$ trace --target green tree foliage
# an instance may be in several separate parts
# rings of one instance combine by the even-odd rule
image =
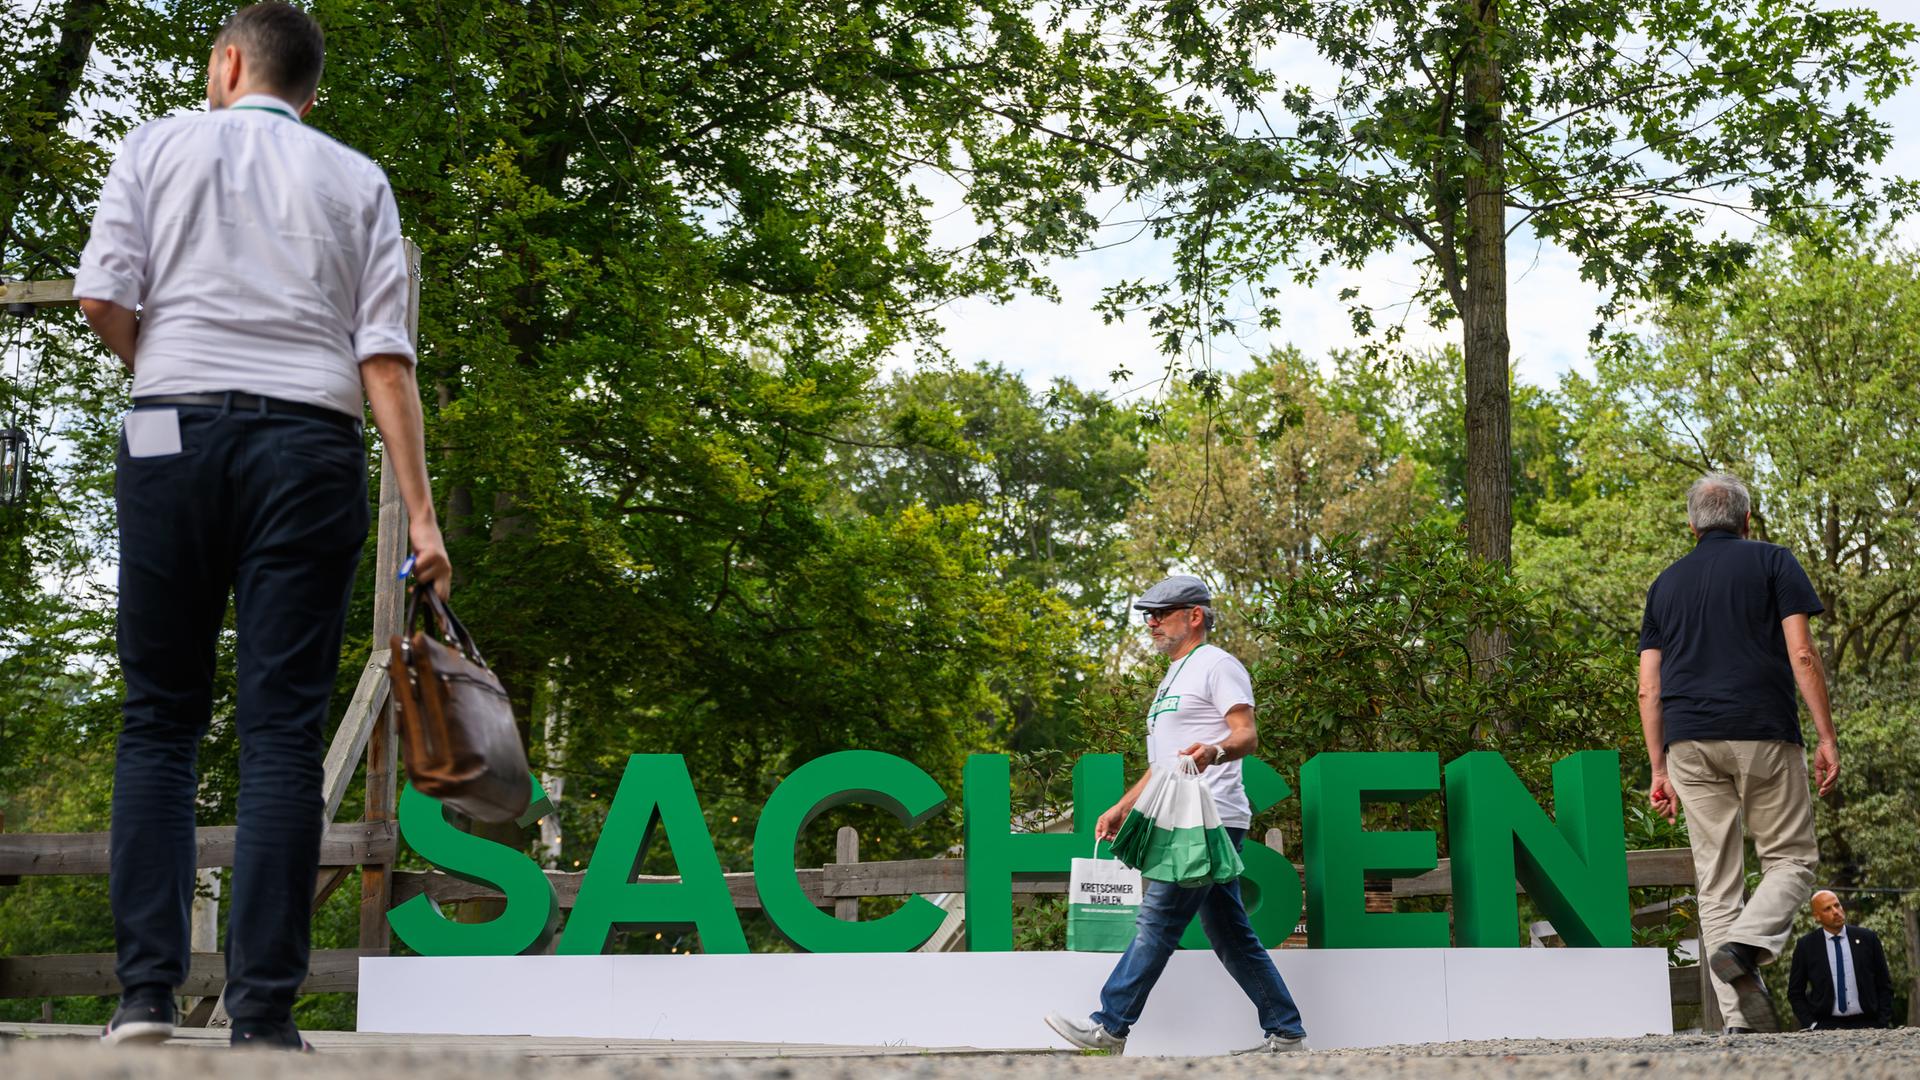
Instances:
[[[1076,738],[1077,693],[1096,658],[1109,653],[1125,628],[1126,579],[1121,571],[1125,514],[1146,464],[1144,436],[1138,414],[1061,379],[1040,393],[1006,370],[983,365],[969,371],[934,367],[895,375],[879,389],[876,406],[851,425],[834,453],[834,468],[845,482],[826,501],[848,513],[885,516],[915,506],[974,509],[1001,574],[1022,587],[1049,591],[1070,603],[1079,656],[1056,691],[1040,684],[1003,689],[1011,717],[1004,744],[1024,753],[1069,744]]]
[[[1137,588],[1175,570],[1202,574],[1219,593],[1225,621],[1218,634],[1228,648],[1259,649],[1258,643],[1244,637],[1239,612],[1263,593],[1291,580],[1330,538],[1344,533],[1382,540],[1396,525],[1422,513],[1427,502],[1417,485],[1416,465],[1406,457],[1391,458],[1362,431],[1362,419],[1332,407],[1326,382],[1311,361],[1296,351],[1283,350],[1258,358],[1250,369],[1218,383],[1199,377],[1179,387],[1162,407],[1161,437],[1150,449],[1147,481],[1128,515],[1130,568]]]
[[[1531,559],[1543,577],[1559,575],[1603,545],[1612,547],[1628,574],[1598,574],[1568,586],[1587,608],[1637,615],[1637,595],[1660,568],[1691,545],[1684,527],[1684,488],[1701,473],[1723,469],[1745,477],[1755,490],[1754,536],[1788,546],[1807,570],[1828,610],[1815,624],[1830,666],[1841,669],[1911,661],[1916,643],[1913,619],[1920,611],[1920,534],[1914,517],[1920,495],[1920,446],[1909,418],[1920,412],[1920,266],[1911,255],[1853,233],[1833,231],[1820,238],[1767,248],[1743,277],[1706,295],[1699,303],[1664,310],[1656,333],[1623,354],[1601,358],[1599,384],[1569,383],[1583,430],[1581,488],[1600,501],[1555,516]],[[1637,617],[1615,623],[1637,630]]]
[[[1276,277],[1313,282],[1331,265],[1358,267],[1378,253],[1410,247],[1423,274],[1411,298],[1439,324],[1462,320],[1467,441],[1467,530],[1476,555],[1506,561],[1510,536],[1507,235],[1522,227],[1572,253],[1614,313],[1624,301],[1691,291],[1737,271],[1750,245],[1707,228],[1712,205],[1734,206],[1786,230],[1803,228],[1810,210],[1835,206],[1858,222],[1908,195],[1903,184],[1887,190],[1869,172],[1891,141],[1887,125],[1859,103],[1883,101],[1911,78],[1913,27],[1804,0],[1761,0],[1715,5],[1679,0],[1538,4],[1480,0],[1300,2],[1293,0],[1215,0],[1187,3],[1087,0],[1073,39],[1104,81],[1061,109],[1065,131],[1095,135],[1107,150],[1112,177],[1147,207],[1150,227],[1175,241],[1177,270],[1173,281],[1126,283],[1108,297],[1112,314],[1145,306],[1170,355],[1233,327],[1226,289],[1251,287],[1260,322],[1281,320]],[[1332,72],[1316,83],[1271,62],[1307,49]],[[1356,332],[1374,332],[1377,313],[1349,289]],[[1405,324],[1389,321],[1375,344],[1395,342]]]
[[[1137,413],[1062,379],[1040,392],[1004,368],[981,365],[971,370],[936,368],[897,373],[880,388],[876,406],[853,425],[835,457],[846,478],[845,496],[861,513],[882,515],[922,502],[934,507],[970,505],[983,509],[994,555],[1004,560],[1007,573],[1060,592],[1089,614],[1108,617],[1121,597],[1115,592],[1122,519],[1146,463],[1145,436]]]
[[[1340,350],[1330,357],[1334,370],[1326,385],[1330,406],[1353,416],[1362,430],[1389,457],[1407,459],[1419,468],[1423,487],[1430,488],[1441,509],[1458,517],[1465,513],[1467,478],[1463,359],[1458,348],[1452,345],[1398,356],[1369,357],[1364,350]],[[1510,376],[1512,397],[1510,474],[1515,520],[1522,525],[1532,525],[1543,506],[1574,498],[1576,432],[1558,394]]]

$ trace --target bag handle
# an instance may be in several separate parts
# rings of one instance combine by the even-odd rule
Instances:
[[[420,612],[420,602],[424,597],[427,610],[431,612],[443,640],[458,648],[466,658],[484,668],[488,667],[472,637],[447,603],[438,594],[430,583],[420,582],[410,593],[404,623],[408,636],[415,630]]]

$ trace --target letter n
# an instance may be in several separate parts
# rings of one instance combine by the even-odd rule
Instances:
[[[1555,821],[1550,820],[1499,753],[1480,751],[1463,755],[1445,766],[1445,779],[1457,942],[1466,947],[1517,947],[1520,943],[1515,882],[1520,883],[1566,943],[1578,947],[1625,947],[1632,941],[1618,755],[1616,751],[1585,751],[1568,756],[1553,767]]]

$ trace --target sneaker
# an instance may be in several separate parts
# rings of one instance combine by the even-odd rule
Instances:
[[[173,999],[169,991],[141,991],[124,995],[118,1009],[101,1034],[101,1043],[111,1046],[139,1044],[159,1044],[173,1036],[175,1016]]]
[[[1085,1050],[1108,1052],[1117,1055],[1123,1054],[1126,1042],[1124,1037],[1114,1035],[1091,1017],[1083,1021],[1074,1020],[1056,1012],[1048,1015],[1045,1021],[1050,1028],[1075,1046]]]
[[[292,1022],[235,1021],[230,1037],[230,1047],[236,1049],[242,1048],[304,1052],[313,1052],[313,1047],[304,1038]]]
[[[1772,1004],[1759,975],[1755,947],[1738,941],[1720,945],[1710,956],[1709,965],[1712,973],[1736,991],[1742,1017],[1758,1028],[1772,1013]]]
[[[1262,1044],[1248,1049],[1234,1052],[1234,1056],[1287,1053],[1304,1049],[1305,1036],[1283,1036],[1275,1034],[1267,1034]]]

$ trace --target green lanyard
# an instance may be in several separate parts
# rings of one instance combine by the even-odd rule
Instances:
[[[277,114],[289,119],[292,119],[299,123],[298,118],[291,115],[284,110],[272,107],[264,106],[229,106],[230,109],[236,111],[242,110],[263,111]]]
[[[1160,691],[1156,693],[1153,705],[1155,706],[1166,697],[1164,691],[1173,687],[1176,683],[1180,673],[1195,654],[1207,645],[1203,643],[1192,650],[1185,656],[1161,685]],[[1154,727],[1154,720],[1158,713],[1151,705],[1148,720],[1150,735]]]

